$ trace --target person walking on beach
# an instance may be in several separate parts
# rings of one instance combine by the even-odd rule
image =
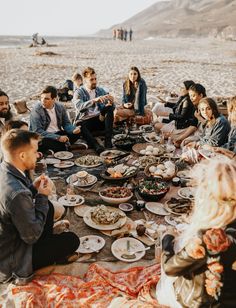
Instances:
[[[57,90],[52,86],[47,86],[41,93],[41,102],[37,102],[31,112],[30,117],[30,130],[39,133],[42,137],[42,143],[40,146],[40,151],[45,152],[50,149],[54,151],[54,152],[67,150],[69,146],[78,140],[80,132],[80,127],[72,125],[68,117],[66,110],[62,104],[56,102],[57,96]]]
[[[102,88],[97,86],[97,79],[96,74],[94,69],[88,66],[83,72],[84,85],[77,89],[74,94],[73,101],[74,105],[77,110],[77,123],[81,124],[81,132],[83,136],[88,143],[88,145],[94,148],[97,153],[101,153],[104,149],[103,147],[98,144],[98,143],[91,132],[98,131],[105,131],[105,148],[111,148],[112,146],[111,137],[112,139],[113,124],[114,114],[113,116],[114,107],[113,102],[114,98],[110,95]]]
[[[129,40],[132,41],[133,37],[133,32],[132,28],[130,28],[129,35]]]
[[[0,167],[0,248],[1,252],[0,257],[0,283],[11,281],[21,285],[26,283],[32,279],[34,270],[56,263],[67,263],[74,260],[78,256],[74,253],[78,247],[80,242],[78,237],[73,232],[63,232],[60,234],[53,234],[53,223],[54,211],[53,206],[47,198],[52,192],[53,183],[47,176],[43,175],[35,179],[33,184],[26,175],[27,172],[35,169],[36,163],[38,156],[38,143],[40,138],[37,133],[16,129],[8,131],[2,138],[1,143],[4,159]]]
[[[128,32],[125,28],[124,30],[124,41],[127,41],[127,38]]]

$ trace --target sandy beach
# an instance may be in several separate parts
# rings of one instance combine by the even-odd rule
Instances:
[[[142,76],[146,81],[148,86],[148,100],[152,102],[156,102],[156,95],[164,90],[178,92],[179,87],[184,80],[189,79],[202,83],[207,89],[208,96],[231,96],[236,94],[236,42],[205,39],[163,39],[153,40],[143,40],[127,42],[97,39],[61,39],[56,41],[57,47],[45,47],[29,48],[25,46],[0,49],[0,88],[8,93],[11,101],[26,98],[29,103],[29,98],[40,92],[45,85],[53,85],[58,87],[77,70],[81,72],[86,66],[94,67],[98,76],[98,84],[108,89],[110,93],[114,94],[117,101],[121,101],[122,85],[131,64],[140,68]],[[50,51],[57,55],[50,56],[36,54]]]

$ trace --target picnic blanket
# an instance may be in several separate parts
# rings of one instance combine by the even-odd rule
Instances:
[[[55,307],[72,308],[79,307],[83,308],[128,307],[142,308],[161,307],[151,293],[151,289],[156,286],[160,275],[160,265],[156,264],[146,267],[141,266],[115,272],[112,272],[95,263],[89,266],[88,270],[83,279],[77,276],[69,276],[55,273],[50,275],[38,276],[31,282],[24,286],[17,286],[10,284],[3,294],[0,297],[0,307],[35,308],[50,308]]]

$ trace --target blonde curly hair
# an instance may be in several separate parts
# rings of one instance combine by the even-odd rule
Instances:
[[[233,161],[226,157],[222,158],[216,159],[206,160],[193,168],[192,173],[193,180],[196,185],[195,204],[190,225],[187,232],[195,235],[201,230],[205,230],[211,228],[223,228],[236,219],[236,162]]]

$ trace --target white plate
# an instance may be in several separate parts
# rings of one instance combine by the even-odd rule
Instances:
[[[141,125],[139,128],[140,130],[146,133],[149,133],[154,131],[154,127],[151,125]],[[150,128],[150,130],[146,130],[149,128]]]
[[[92,207],[84,204],[74,207],[74,210],[75,214],[79,216],[79,217],[83,217],[86,212],[90,209],[92,209]]]
[[[61,162],[60,159],[54,158],[47,158],[44,160],[46,164],[50,165],[57,164]]]
[[[123,237],[125,238],[116,239],[118,240],[114,241],[111,247],[112,254],[118,259],[125,262],[134,262],[141,259],[145,254],[145,251],[143,251],[135,253],[136,257],[137,258],[131,259],[125,259],[120,256],[127,253],[127,242],[130,241],[130,252],[139,250],[143,250],[145,249],[145,245],[144,247],[143,243],[136,239],[128,237]]]
[[[163,204],[162,203],[154,202],[148,202],[145,204],[145,208],[149,211],[157,215],[163,216],[167,215],[171,214],[170,213],[166,211]]]
[[[67,196],[63,196],[58,199],[58,203],[59,202],[64,206],[68,206],[72,207],[77,206],[84,203],[84,198],[82,196],[78,195],[74,195],[75,200],[71,201],[68,201],[66,197]]]
[[[189,174],[190,172],[190,170],[181,170],[183,171],[178,171],[176,175],[180,178],[186,179],[190,179],[191,178]]]
[[[181,197],[185,199],[194,200],[195,190],[195,188],[191,187],[184,187],[178,190],[178,195]]]
[[[68,161],[62,161],[59,163],[55,163],[53,166],[56,168],[62,169],[66,168],[70,168],[70,167],[74,166],[74,162]]]
[[[66,151],[61,151],[54,153],[54,157],[60,159],[60,160],[64,160],[71,159],[73,157],[73,153]]]
[[[100,157],[104,158],[108,157],[112,159],[124,154],[125,154],[125,152],[118,150],[105,150],[107,151],[103,151],[100,155]]]
[[[124,139],[126,136],[126,134],[117,134],[113,136],[114,141],[116,141]]]
[[[99,156],[91,155],[86,155],[89,156],[94,157],[96,158],[98,162],[96,164],[90,165],[83,164],[82,161],[80,164],[80,159],[83,157],[85,156],[80,157],[75,160],[75,164],[80,167],[85,168],[94,168],[99,166],[102,165],[102,159],[101,161]]]
[[[84,214],[83,218],[85,223],[89,226],[95,229],[100,230],[112,230],[121,228],[126,222],[127,218],[125,214],[119,209],[107,206],[109,207],[106,207],[110,210],[114,211],[118,211],[122,216],[116,223],[108,225],[98,224],[92,220],[91,215],[91,211],[95,210],[94,209],[94,207],[90,209]]]
[[[83,187],[87,187],[92,185],[96,183],[97,181],[97,177],[93,175],[90,174],[86,177],[86,181],[84,180],[79,179],[71,184],[75,185],[73,186]],[[66,181],[69,185],[70,181],[70,177],[72,176],[69,176],[66,180]]]
[[[143,137],[146,142],[151,143],[156,143],[160,142],[160,138],[161,140],[160,136],[155,135],[154,138],[150,138],[149,135],[154,133],[148,133],[143,136]]]
[[[100,250],[104,247],[105,243],[105,241],[102,237],[95,235],[89,235],[80,238],[80,244],[78,250],[77,248],[77,252],[82,253],[92,253]],[[87,247],[89,248],[86,248]]]

